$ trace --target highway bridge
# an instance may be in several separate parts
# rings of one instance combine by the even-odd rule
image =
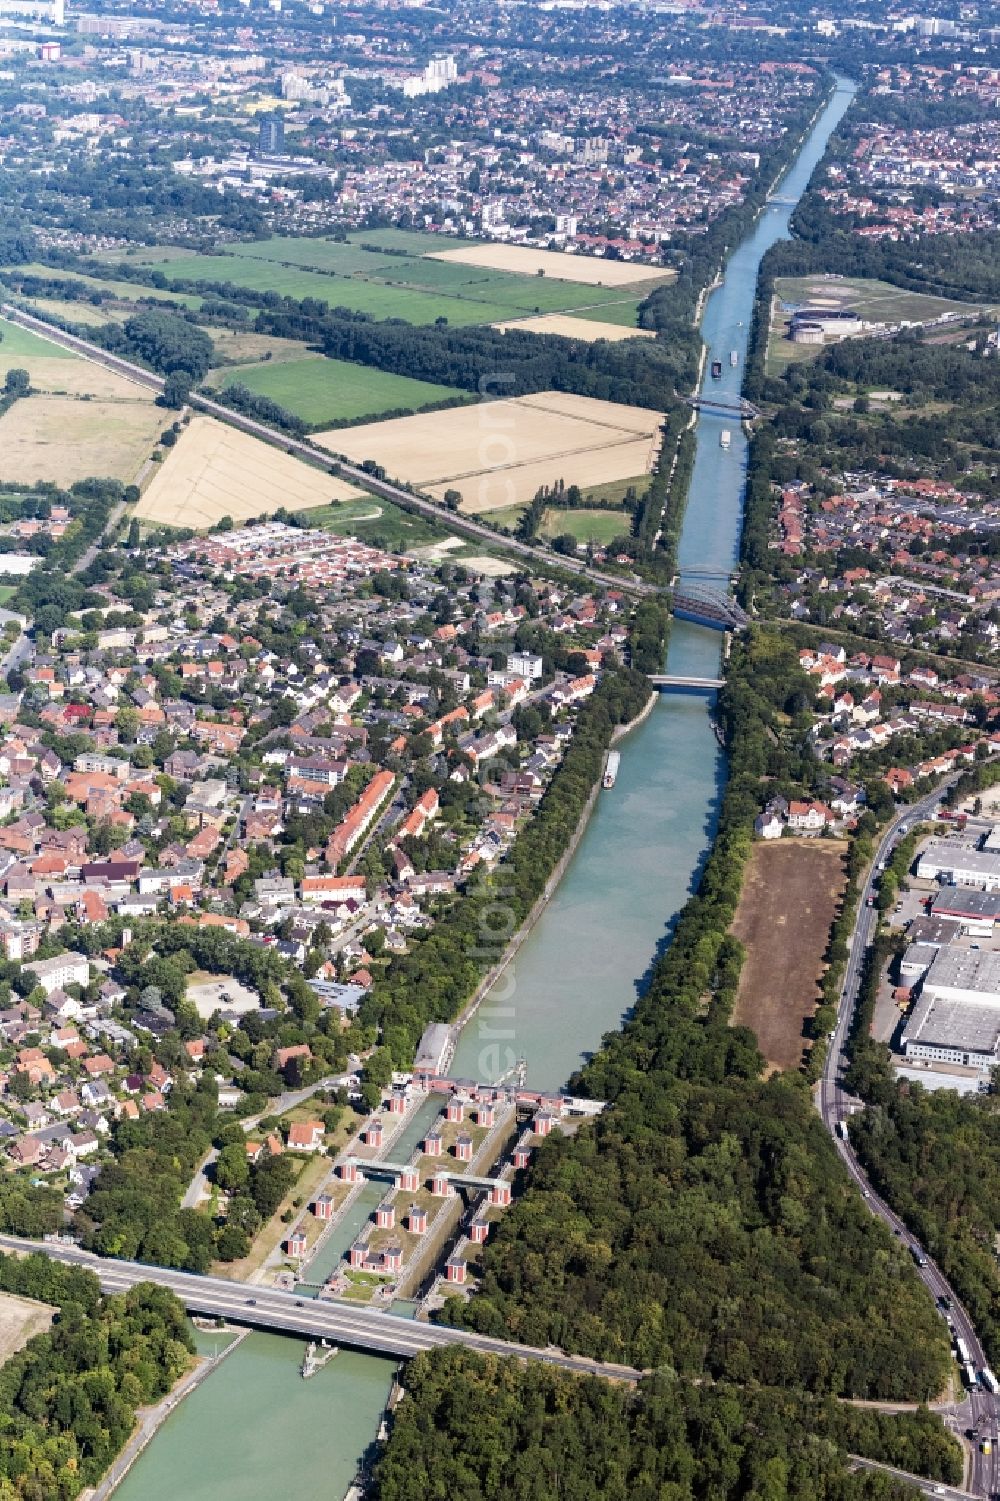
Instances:
[[[220,1277],[204,1276],[138,1263],[99,1258],[70,1241],[55,1238],[37,1242],[0,1234],[0,1252],[39,1252],[53,1259],[93,1271],[106,1293],[119,1293],[146,1281],[169,1288],[191,1314],[316,1340],[323,1340],[375,1354],[407,1359],[427,1350],[460,1345],[482,1354],[510,1357],[555,1366],[574,1373],[633,1383],[644,1373],[635,1368],[568,1354],[554,1347],[535,1348],[452,1328],[416,1322],[392,1314],[330,1300],[297,1297],[295,1293],[233,1282]]]
[[[686,691],[713,691],[721,689],[724,685],[724,680],[720,678],[681,675],[675,674],[649,674],[648,679],[652,686],[663,690]]]

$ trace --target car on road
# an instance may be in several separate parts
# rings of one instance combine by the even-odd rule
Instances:
[[[247,1306],[255,1306],[257,1302],[256,1298],[247,1298],[245,1301]]]

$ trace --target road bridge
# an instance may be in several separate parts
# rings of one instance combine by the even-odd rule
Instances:
[[[693,676],[674,674],[649,674],[648,679],[652,686],[664,690],[687,691],[712,691],[720,689],[724,686],[724,680],[720,678]]]
[[[759,409],[745,398],[741,397],[730,399],[721,397],[716,398],[709,393],[686,398],[687,404],[697,411],[706,411],[712,414],[726,415],[741,419],[752,419],[760,416]]]
[[[497,1355],[555,1366],[574,1373],[633,1383],[644,1374],[636,1368],[572,1355],[553,1347],[530,1347],[444,1326],[417,1323],[386,1311],[355,1307],[333,1300],[297,1297],[292,1293],[138,1263],[99,1258],[70,1241],[56,1238],[37,1242],[2,1234],[0,1251],[24,1253],[36,1252],[95,1273],[105,1293],[118,1293],[145,1282],[167,1287],[192,1314],[223,1319],[241,1325],[335,1343],[376,1354],[406,1359],[428,1350],[459,1345],[485,1355]]]

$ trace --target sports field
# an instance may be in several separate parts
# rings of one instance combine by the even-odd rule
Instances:
[[[631,338],[655,338],[655,333],[623,324],[588,319],[560,314],[545,314],[514,321],[500,322],[492,325],[502,331],[509,329],[567,337],[592,342],[602,339],[615,342]]]
[[[591,287],[622,287],[669,279],[673,273],[663,269],[594,257],[497,243],[482,243],[459,248],[435,251],[434,257],[452,264],[461,264],[543,278],[550,277],[576,282]]]
[[[440,499],[449,488],[462,492],[462,510],[471,513],[500,510],[530,501],[540,486],[561,480],[586,486],[611,482],[651,471],[659,444],[662,415],[655,411],[573,395],[552,392],[371,424],[317,435],[318,442],[359,462],[373,458],[392,477],[418,485]]]
[[[134,513],[139,519],[180,528],[208,529],[228,514],[236,523],[272,513],[280,507],[293,511],[318,507],[334,501],[359,498],[359,492],[344,482],[303,463],[283,451],[199,413],[193,417],[153,477]]]
[[[464,395],[454,388],[413,379],[346,362],[316,356],[226,369],[221,380],[224,386],[239,383],[277,403],[310,424],[328,423],[365,417],[402,409],[416,411],[433,404]]]
[[[591,542],[601,545],[606,545],[615,538],[630,535],[632,517],[624,512],[598,509],[550,507],[546,509],[541,529],[542,535],[548,538],[566,534],[572,535],[579,542]]]

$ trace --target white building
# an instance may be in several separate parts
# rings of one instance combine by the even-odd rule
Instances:
[[[44,960],[35,960],[24,966],[29,973],[33,974],[47,995],[58,989],[63,989],[70,984],[85,986],[89,983],[89,964],[86,956],[72,951],[53,958]]]
[[[977,849],[947,840],[931,838],[921,852],[916,869],[918,878],[988,891],[1000,890],[1000,853]]]

